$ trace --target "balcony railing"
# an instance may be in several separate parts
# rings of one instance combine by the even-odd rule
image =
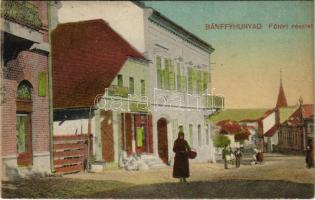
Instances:
[[[38,30],[42,27],[42,23],[39,16],[37,9],[34,5],[28,2],[10,1],[3,1],[1,9],[2,17],[3,17],[8,20],[15,22],[19,24],[27,26]]]
[[[224,97],[220,96],[210,95],[208,95],[206,101],[206,106],[209,108],[223,109],[224,107]]]
[[[111,96],[117,96],[127,98],[128,96],[128,87],[119,86],[115,85],[111,85],[108,89],[108,95]]]

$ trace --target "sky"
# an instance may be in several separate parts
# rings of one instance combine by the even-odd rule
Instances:
[[[279,89],[280,79],[280,69],[282,69],[282,78],[288,104],[294,105],[298,102],[299,96],[303,98],[304,103],[313,103],[313,79],[314,73],[313,69],[314,63],[313,39],[314,35],[313,29],[300,29],[290,28],[295,24],[314,24],[313,16],[314,3],[310,1],[253,1],[249,2],[241,1],[202,1],[198,2],[182,1],[167,2],[149,1],[145,5],[152,7],[178,24],[210,44],[216,49],[211,56],[212,84],[215,94],[219,94],[225,97],[226,108],[271,108],[275,106]],[[235,29],[206,29],[206,24],[261,24],[261,29],[246,29],[241,30]],[[275,29],[273,24],[287,24],[288,28],[280,29]]]

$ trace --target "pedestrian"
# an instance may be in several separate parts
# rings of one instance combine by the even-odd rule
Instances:
[[[256,155],[257,158],[256,159],[259,164],[262,164],[263,160],[263,154],[261,150],[258,150],[258,151]]]
[[[236,161],[235,164],[236,164],[236,168],[239,168],[240,166],[241,161],[242,153],[240,149],[241,148],[237,148],[235,152],[234,151]]]
[[[313,152],[313,147],[312,149],[311,145],[307,145],[306,154],[306,162],[307,168],[309,168],[314,167]]]
[[[180,182],[187,182],[186,179],[187,178],[190,176],[189,168],[188,153],[191,149],[188,143],[184,138],[184,134],[183,132],[179,132],[178,134],[178,138],[176,139],[174,143],[173,150],[175,154],[174,164],[173,169],[173,177],[175,178],[179,178],[180,180]]]
[[[222,151],[222,158],[224,162],[224,168],[227,169],[228,169],[228,162],[227,164],[228,156],[228,152],[227,148],[224,148]]]

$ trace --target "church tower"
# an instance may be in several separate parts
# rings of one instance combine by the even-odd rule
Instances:
[[[282,107],[286,107],[288,106],[286,98],[283,87],[282,82],[282,71],[280,68],[280,86],[278,96],[276,107],[278,108]]]

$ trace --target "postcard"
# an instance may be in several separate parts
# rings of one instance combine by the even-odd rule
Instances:
[[[1,68],[0,73],[1,197],[8,198],[163,199],[281,199],[314,199],[314,1],[1,1]]]

